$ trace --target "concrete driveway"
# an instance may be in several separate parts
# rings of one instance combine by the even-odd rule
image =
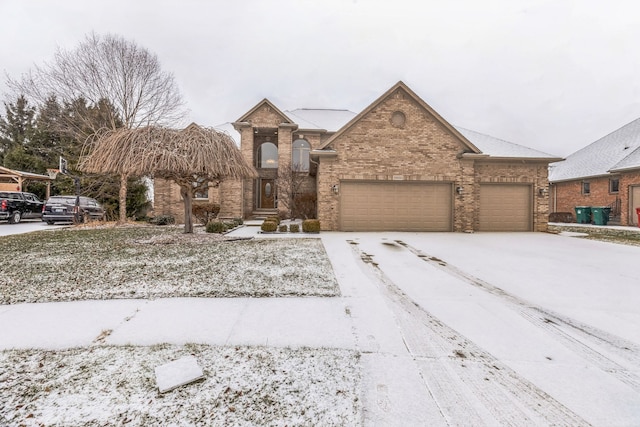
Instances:
[[[640,248],[543,233],[420,234],[416,233],[335,233],[322,236],[346,294],[350,294],[368,382],[369,409],[373,418],[389,426],[402,419],[404,425],[573,425],[629,426],[640,425],[640,276],[637,267]],[[362,294],[362,288],[349,288],[347,276],[356,284],[355,269],[362,271],[383,301],[374,299],[374,293]],[[389,324],[395,325],[396,337],[390,332]]]
[[[23,220],[17,224],[11,224],[6,221],[0,221],[0,236],[4,236],[16,234],[20,234],[27,233],[35,231],[61,227],[65,225],[48,225],[44,222],[39,219],[29,219]]]

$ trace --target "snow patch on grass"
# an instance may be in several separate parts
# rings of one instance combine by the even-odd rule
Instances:
[[[223,236],[204,233],[182,234],[179,227],[127,227],[120,228],[93,228],[65,229],[12,236],[3,239],[3,252],[15,255],[5,257],[0,268],[0,304],[126,298],[198,297],[273,297],[296,296],[339,296],[339,288],[322,243],[319,239],[288,239],[232,240]]]
[[[177,421],[182,425],[309,425],[340,426],[361,425],[361,370],[359,354],[353,351],[332,349],[297,349],[254,347],[220,347],[200,345],[171,346],[163,345],[150,347],[120,346],[105,346],[57,351],[13,350],[0,352],[0,425],[53,425],[76,426],[107,425],[164,425]],[[204,379],[163,394],[158,393],[154,371],[155,367],[185,356],[195,357],[205,373]]]

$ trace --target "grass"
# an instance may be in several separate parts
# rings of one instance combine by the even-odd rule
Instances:
[[[335,349],[298,349],[236,346],[222,347],[190,344],[185,346],[162,345],[147,347],[125,346],[121,347],[103,346],[52,351],[34,350],[13,350],[0,352],[0,411],[0,425],[116,426],[177,425],[213,426],[218,425],[314,425],[337,426],[360,425],[361,403],[359,397],[361,385],[361,373],[358,354],[352,351]],[[158,393],[154,368],[184,356],[194,356],[204,372],[204,379],[163,394]]]
[[[4,258],[0,268],[0,304],[101,299],[183,297],[275,297],[298,296],[339,296],[338,285],[321,242],[317,239],[275,239],[227,240],[222,236],[203,233],[186,236],[179,227],[128,226],[126,227],[60,229],[3,237]]]

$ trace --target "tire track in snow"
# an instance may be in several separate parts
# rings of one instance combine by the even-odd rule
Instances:
[[[634,343],[615,335],[538,306],[507,292],[502,289],[472,275],[436,257],[429,255],[414,247],[397,239],[396,242],[424,261],[466,282],[506,301],[527,320],[539,328],[552,334],[563,345],[581,357],[589,361],[605,372],[631,387],[636,391],[640,393],[640,376],[632,371],[640,365],[640,347]]]
[[[353,251],[365,264],[370,266],[370,271],[383,294],[388,300],[407,348],[419,368],[426,387],[437,403],[443,417],[449,425],[552,425],[587,426],[587,422],[488,353],[420,307],[386,276],[373,260],[372,256],[363,252],[356,242],[350,241]]]

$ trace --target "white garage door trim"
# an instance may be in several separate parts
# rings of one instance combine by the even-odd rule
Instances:
[[[532,185],[526,184],[487,183],[485,184],[480,184],[480,199],[478,215],[479,219],[479,231],[532,231],[533,227],[533,212]]]
[[[453,217],[453,188],[451,182],[397,181],[340,181],[340,229],[344,231],[452,231]]]

